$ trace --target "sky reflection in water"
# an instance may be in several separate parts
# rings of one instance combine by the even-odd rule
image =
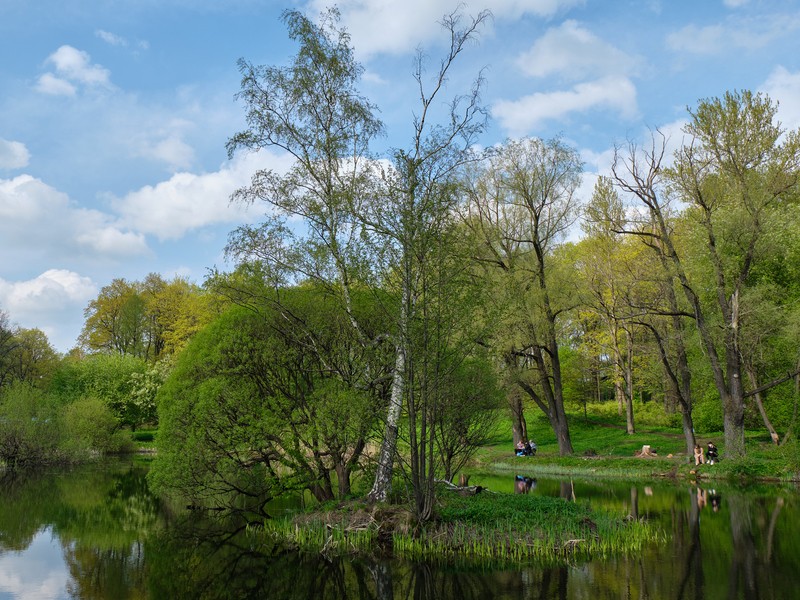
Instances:
[[[67,583],[72,578],[64,561],[62,546],[50,527],[46,527],[35,534],[29,546],[23,551],[0,551],[0,600],[58,600],[68,598]]]

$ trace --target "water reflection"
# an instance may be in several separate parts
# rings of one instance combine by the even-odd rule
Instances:
[[[44,598],[119,599],[145,597],[146,583],[142,537],[159,526],[161,520],[159,502],[147,489],[143,468],[121,463],[101,468],[91,467],[65,471],[3,477],[0,491],[0,598]]]
[[[800,572],[800,518],[797,493],[775,488],[745,490],[723,486],[653,483],[646,485],[602,481],[560,480],[521,475],[496,481],[474,476],[476,483],[493,490],[560,497],[567,501],[589,503],[593,508],[648,521],[665,532],[664,543],[644,548],[637,555],[557,564],[531,563],[507,568],[485,565],[411,563],[379,557],[327,557],[305,555],[271,545],[240,521],[208,518],[200,513],[171,513],[147,490],[144,468],[129,464],[116,464],[104,469],[84,469],[1,481],[0,490],[0,599],[125,598],[179,599],[254,598],[306,599],[353,598],[368,600],[420,599],[504,599],[667,598],[671,599],[756,598],[796,598],[795,574]]]

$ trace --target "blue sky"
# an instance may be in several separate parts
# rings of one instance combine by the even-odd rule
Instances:
[[[237,224],[258,219],[258,210],[229,206],[228,196],[258,168],[286,168],[287,158],[267,152],[226,158],[225,141],[243,127],[243,107],[233,99],[240,83],[235,61],[241,57],[257,64],[282,64],[294,54],[280,19],[282,9],[295,8],[317,16],[326,3],[231,0],[0,0],[0,307],[17,326],[43,329],[59,352],[71,349],[82,326],[84,307],[115,277],[141,281],[150,272],[202,282],[209,267],[226,267],[221,254],[228,234]],[[614,143],[642,139],[649,128],[659,127],[679,143],[687,106],[736,88],[763,91],[780,102],[779,117],[786,127],[800,127],[800,7],[795,0],[630,0],[470,0],[463,11],[469,15],[488,7],[495,17],[481,32],[480,41],[464,55],[450,82],[456,92],[484,67],[487,83],[483,98],[493,118],[481,144],[492,145],[507,137],[560,135],[581,152],[585,163],[583,197],[590,195],[596,175],[607,172]],[[415,50],[422,47],[435,63],[445,37],[437,22],[459,4],[458,0],[343,0],[337,3],[365,69],[363,92],[379,106],[388,133],[381,145],[402,148],[409,139],[415,98],[412,71]]]

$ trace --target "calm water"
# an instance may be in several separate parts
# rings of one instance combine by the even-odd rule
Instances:
[[[527,599],[697,599],[736,598],[785,599],[800,598],[800,496],[795,488],[763,486],[746,490],[722,487],[698,487],[655,482],[651,485],[598,482],[587,483],[538,479],[473,475],[472,482],[497,491],[553,495],[653,521],[666,529],[669,540],[631,558],[610,560],[601,558],[561,565],[528,564],[514,569],[450,566],[344,559],[327,560],[264,547],[226,526],[199,522],[197,516],[173,512],[149,493],[145,480],[146,466],[117,462],[85,468],[0,481],[0,599],[158,599],[269,598],[304,599],[351,598],[385,600],[405,598],[469,599],[488,598]]]

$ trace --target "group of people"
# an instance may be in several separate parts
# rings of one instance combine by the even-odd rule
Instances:
[[[533,441],[529,440],[521,440],[517,443],[515,451],[516,456],[535,456],[537,450],[537,446]]]
[[[694,454],[695,465],[706,464],[714,465],[719,459],[718,450],[713,442],[709,442],[704,454],[703,448],[699,445],[695,445]]]

